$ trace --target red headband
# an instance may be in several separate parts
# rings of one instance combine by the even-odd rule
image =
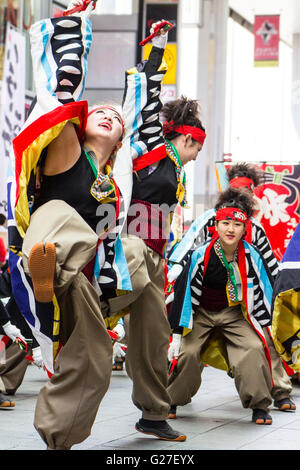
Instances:
[[[173,131],[184,135],[191,134],[193,139],[197,141],[203,145],[206,137],[206,133],[201,129],[196,127],[183,125],[177,125],[179,126],[174,125],[174,121],[169,121],[171,122],[166,121],[163,126],[163,134],[165,135]]]
[[[247,223],[248,218],[246,213],[240,209],[231,207],[226,207],[217,210],[215,219],[216,221],[225,220],[229,219],[241,222],[245,224]]]
[[[250,190],[253,191],[255,185],[254,184],[253,180],[247,177],[235,177],[229,181],[229,185],[232,187],[237,188],[246,187]]]
[[[88,117],[95,112],[100,109],[109,109],[113,111],[120,117],[122,126],[122,137],[124,133],[124,122],[122,117],[115,107],[107,105],[102,105],[93,109],[88,113]]]

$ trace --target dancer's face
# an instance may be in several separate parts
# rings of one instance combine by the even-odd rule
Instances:
[[[221,220],[216,222],[215,226],[220,238],[221,243],[228,247],[237,247],[238,243],[245,233],[245,224],[239,221],[231,220]]]
[[[176,148],[180,157],[181,162],[182,166],[191,161],[195,161],[199,153],[202,149],[203,145],[197,141],[193,140],[190,133],[189,135],[180,135],[174,142]]]
[[[90,138],[99,138],[100,142],[103,138],[104,139],[113,145],[117,145],[121,141],[123,130],[122,119],[118,112],[109,108],[101,107],[90,114],[88,118],[85,133],[87,140]]]

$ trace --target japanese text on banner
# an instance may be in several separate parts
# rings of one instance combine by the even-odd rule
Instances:
[[[23,34],[19,32],[10,24],[7,25],[3,78],[2,82],[1,99],[0,128],[1,137],[0,144],[0,213],[7,213],[7,205],[6,182],[11,143],[18,134],[24,122],[25,116],[25,38]]]

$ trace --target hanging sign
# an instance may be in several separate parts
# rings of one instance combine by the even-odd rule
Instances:
[[[0,212],[7,213],[7,205],[6,182],[11,144],[14,138],[19,134],[20,130],[23,125],[25,116],[25,36],[8,23],[6,33],[4,67],[2,83],[1,98],[0,129],[1,138],[0,145]]]
[[[279,62],[279,52],[280,30],[280,15],[257,15],[255,18],[253,30],[254,34],[254,66],[278,66]]]

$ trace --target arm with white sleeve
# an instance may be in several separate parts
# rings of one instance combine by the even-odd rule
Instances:
[[[164,146],[164,139],[159,114],[162,107],[160,97],[162,81],[167,70],[167,65],[163,59],[164,50],[167,40],[167,33],[163,32],[158,36],[154,37],[152,41],[153,46],[148,59],[134,67],[126,71],[126,79],[123,103],[123,114],[127,133],[127,137],[130,141],[130,150],[134,165],[134,171],[139,158],[152,151]]]
[[[18,328],[13,324],[11,323],[9,314],[8,313],[2,301],[0,299],[0,334],[3,334],[9,337],[13,342],[17,342],[22,339],[22,342],[26,342],[24,337],[21,332],[19,328]]]

